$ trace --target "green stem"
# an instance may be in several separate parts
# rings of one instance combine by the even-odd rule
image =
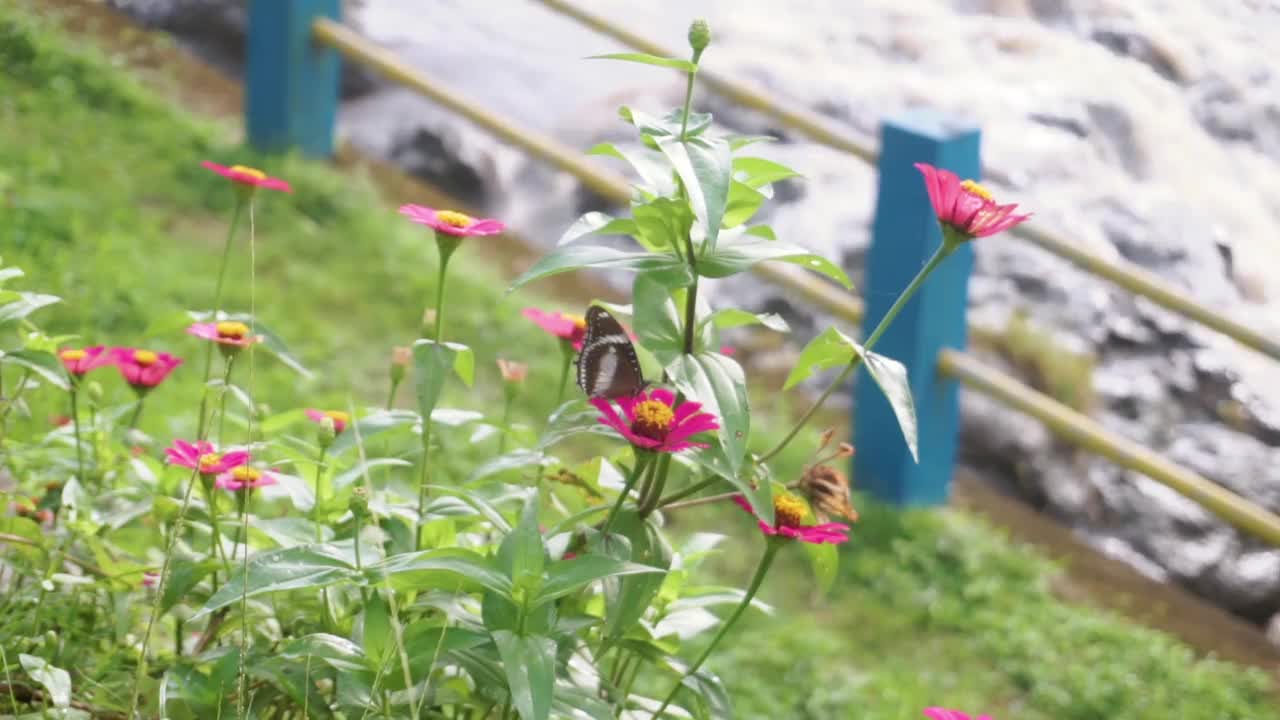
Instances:
[[[216,561],[221,558],[228,581],[230,581],[232,569],[231,564],[235,557],[228,559],[223,546],[219,517],[216,502],[217,498],[212,483],[205,483],[202,479],[202,486],[209,509],[211,529],[211,545],[209,559]],[[212,581],[216,591],[217,583],[216,570],[212,575]]]
[[[510,418],[514,397],[514,393],[506,392],[504,399],[504,405],[500,432],[499,436],[498,455],[504,454],[507,442],[507,438],[510,428]]]
[[[143,409],[145,397],[144,395],[139,395],[138,399],[133,412],[130,417],[127,427],[128,430],[134,430],[136,429],[141,417]]]
[[[570,368],[573,362],[575,352],[571,343],[566,340],[561,340],[563,358],[555,407],[558,409],[563,402],[570,372]]]
[[[219,407],[219,415],[217,439],[217,447],[221,449],[224,435],[227,399],[229,393],[230,379],[233,367],[234,355],[228,355],[225,362],[225,368],[222,386],[220,390]]]
[[[4,425],[10,412],[27,388],[27,382],[33,371],[25,369],[14,388],[12,397],[7,399],[0,413],[0,433],[2,433]],[[3,389],[0,385],[0,395],[3,395]]]
[[[667,481],[672,460],[672,454],[666,453],[660,459],[652,476],[652,482],[647,485],[639,507],[639,514],[641,518],[645,518],[653,512],[664,489]]]
[[[415,547],[420,548],[421,538],[428,496],[430,442],[432,427],[431,413],[425,413],[421,419],[422,425],[422,455],[419,480],[418,518],[415,528]],[[448,263],[457,245],[457,240],[441,240],[437,237],[440,264],[437,284],[434,341],[436,345],[440,345],[444,321],[444,305]],[[425,378],[419,378],[417,382],[424,382]]]
[[[225,240],[224,247],[214,291],[213,312],[212,320],[216,322],[223,290],[230,255],[235,233],[238,227],[244,205],[243,199],[238,196]]]
[[[716,475],[705,479],[676,492],[662,499],[657,503],[657,507],[664,507],[670,504],[685,498],[691,496],[720,480]]]
[[[645,469],[651,462],[651,454],[644,453],[637,457],[635,466],[626,481],[614,505],[611,509],[602,527],[601,534],[607,538],[608,533],[617,514],[621,508],[626,498]]]
[[[323,542],[320,519],[320,515],[322,496],[322,490],[321,485],[327,450],[327,446],[321,446],[317,463],[314,481],[315,489],[315,498],[313,506],[312,517],[315,528],[315,538],[317,543]]]
[[[70,393],[70,401],[75,443],[76,447],[78,472],[77,477],[81,483],[86,482],[83,450],[80,421],[78,411],[78,397],[79,385],[77,380],[73,378]]]
[[[670,704],[682,686],[683,679],[695,673],[712,653],[719,643],[749,606],[759,589],[778,551],[787,540],[770,538],[755,574],[742,600],[695,662],[684,673],[658,709],[651,717],[657,719]]]
[[[923,284],[928,277],[950,254],[959,245],[945,240],[944,234],[944,241],[897,299],[863,344],[863,350],[869,352],[905,306]],[[861,362],[863,357],[861,353],[855,353],[854,357],[804,414],[798,422],[776,446],[761,457],[759,462],[766,462],[784,449],[824,404],[837,388],[841,387]]]
[[[385,404],[384,409],[390,411],[393,407],[399,384],[399,382],[393,381],[390,384],[388,395]]]

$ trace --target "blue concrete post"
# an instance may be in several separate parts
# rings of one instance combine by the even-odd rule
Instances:
[[[919,464],[912,459],[890,406],[863,368],[859,370],[855,388],[854,437],[857,452],[853,461],[856,485],[881,500],[904,506],[928,506],[947,502],[958,440],[959,416],[957,384],[938,375],[935,361],[940,348],[963,348],[966,343],[967,286],[973,263],[973,249],[967,245],[956,251],[933,273],[873,349],[906,365],[919,423]],[[874,229],[865,272],[866,311],[863,338],[871,331],[943,240],[921,176],[913,163],[922,162],[953,171],[963,179],[980,177],[980,130],[932,112],[913,112],[883,123]]]
[[[314,43],[310,27],[314,19],[321,16],[340,20],[342,0],[250,0],[245,87],[245,117],[248,140],[257,150],[282,151],[297,147],[307,156],[328,157],[333,154],[335,121],[339,94],[339,53]]]

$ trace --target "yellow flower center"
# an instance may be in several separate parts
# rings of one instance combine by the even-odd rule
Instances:
[[[329,411],[324,411],[323,414],[333,420],[337,424],[339,423],[344,425],[349,424],[350,418],[349,414],[342,411],[331,410]]]
[[[779,527],[786,527],[795,528],[802,527],[807,511],[805,503],[797,497],[787,494],[774,495],[775,525]]]
[[[584,317],[576,315],[570,315],[566,314],[562,317],[572,321],[578,330],[586,330],[586,322]]]
[[[448,210],[436,211],[436,217],[442,222],[448,225],[460,228],[465,228],[474,223],[474,219],[464,213]]]
[[[665,439],[671,428],[674,418],[674,412],[670,406],[658,400],[647,400],[636,405],[633,410],[634,418],[632,425],[632,430],[639,435],[660,441]]]
[[[138,350],[133,353],[133,358],[136,363],[143,366],[149,366],[158,361],[158,357],[156,353],[148,350]]]
[[[249,177],[255,180],[262,180],[267,177],[266,173],[255,168],[239,165],[235,165],[230,168],[231,171],[238,174]]]
[[[75,361],[84,359],[88,354],[83,350],[77,349],[71,349],[69,350],[65,350],[60,353],[60,358],[69,361]]]
[[[218,336],[223,338],[240,339],[244,338],[249,332],[248,326],[243,323],[235,321],[226,321],[217,323],[216,330]]]
[[[217,466],[221,461],[221,456],[216,453],[206,453],[199,457],[198,461],[199,471],[206,472]]]
[[[989,202],[993,201],[993,197],[992,193],[979,183],[971,179],[967,179],[961,183],[961,187],[964,191],[977,196],[984,200]]]
[[[231,470],[232,477],[238,481],[248,484],[252,484],[261,479],[262,473],[257,469],[247,466],[239,466]]]

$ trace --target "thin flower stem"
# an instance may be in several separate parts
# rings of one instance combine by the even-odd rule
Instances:
[[[70,403],[77,457],[77,465],[78,469],[77,476],[81,483],[86,482],[83,448],[80,421],[78,411],[78,402],[79,384],[77,380],[73,377],[70,393]]]
[[[390,384],[387,398],[384,407],[385,411],[390,411],[393,407],[399,385],[399,382],[393,381]]]
[[[864,351],[870,351],[908,302],[920,288],[928,277],[951,253],[959,245],[944,241],[897,299],[886,314],[879,322],[863,345]],[[852,359],[788,433],[776,446],[761,457],[759,462],[766,462],[782,451],[825,403],[837,388],[841,387],[862,361],[862,354],[856,353]]]
[[[652,456],[648,453],[643,453],[637,458],[635,466],[620,492],[617,500],[606,518],[600,533],[607,538],[609,531],[616,516],[628,495],[644,471],[652,462]]]
[[[141,417],[144,405],[145,396],[140,394],[127,426],[127,430],[134,430],[136,429]]]
[[[313,506],[312,517],[315,528],[315,537],[317,544],[323,541],[320,518],[320,513],[322,497],[322,490],[321,486],[323,473],[327,451],[327,446],[322,445],[319,453],[314,480],[315,490],[315,498]]]
[[[669,473],[672,457],[671,453],[666,453],[659,460],[654,471],[650,473],[652,482],[646,485],[646,490],[642,498],[639,508],[639,514],[641,518],[645,518],[653,512],[664,489]]]
[[[244,488],[241,506],[241,535],[245,549],[241,565],[242,577],[242,590],[240,600],[241,624],[238,671],[237,715],[240,720],[246,719],[247,707],[245,702],[248,686],[246,659],[248,642],[247,602],[248,586],[248,562],[250,553],[247,534],[249,518],[247,508],[252,488]],[[250,311],[249,315],[250,337],[254,336],[256,328],[256,231],[252,193],[248,193],[250,267]],[[253,399],[255,387],[255,344],[249,347],[249,396]],[[250,403],[247,421],[247,445],[252,448],[253,436],[253,420],[256,410]],[[227,381],[224,385],[224,394],[229,386],[230,358],[228,364]],[[337,678],[335,678],[335,692],[337,687]],[[223,417],[225,417],[225,395]]]
[[[428,495],[430,442],[433,422],[428,412],[421,418],[422,428],[422,455],[419,479],[418,520],[415,526],[415,547],[419,549],[424,521]],[[445,289],[448,264],[457,243],[448,240],[442,241],[437,239],[440,263],[437,286],[435,315],[434,342],[437,346],[441,343],[444,318]],[[417,382],[424,382],[426,378],[418,378]]]
[[[228,356],[226,359],[222,386],[220,390],[219,405],[219,416],[217,438],[217,447],[221,448],[223,443],[226,411],[227,397],[230,385],[230,379],[233,367],[234,356]]]
[[[662,504],[661,506],[664,510],[671,511],[691,507],[719,502],[731,499],[740,493],[735,491],[705,497]]]
[[[507,442],[507,436],[510,429],[510,418],[514,397],[511,393],[507,393],[504,399],[504,405],[501,424],[502,426],[499,434],[498,455],[504,454]]]
[[[725,622],[699,657],[684,673],[658,709],[653,713],[652,718],[657,719],[670,704],[682,686],[683,680],[697,672],[735,623],[750,605],[769,570],[778,551],[785,541],[771,538],[767,542],[766,550],[742,600]]]
[[[669,506],[674,503],[687,497],[691,496],[713,484],[720,479],[716,476],[712,476],[671,494],[659,501],[657,507],[664,508]]]
[[[214,292],[213,311],[213,320],[217,322],[217,314],[220,309],[220,304],[233,241],[245,204],[243,197],[237,192],[237,198],[225,241]]]

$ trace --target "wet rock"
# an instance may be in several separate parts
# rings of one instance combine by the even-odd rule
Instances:
[[[1116,54],[1134,59],[1146,65],[1162,77],[1168,80],[1181,83],[1185,81],[1185,72],[1180,61],[1169,48],[1157,42],[1143,32],[1132,21],[1117,19],[1108,19],[1094,28],[1090,34],[1091,39]]]
[[[1105,103],[1087,103],[1086,108],[1092,127],[1097,130],[1098,143],[1103,150],[1116,158],[1117,162],[1136,179],[1142,179],[1148,175],[1147,161],[1142,151],[1142,145],[1136,134],[1132,120],[1123,108]]]

